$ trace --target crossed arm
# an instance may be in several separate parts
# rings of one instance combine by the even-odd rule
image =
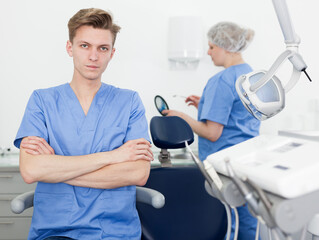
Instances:
[[[23,139],[20,146],[20,172],[25,182],[30,183],[41,181],[42,182],[54,183],[63,182],[71,185],[84,187],[101,188],[105,189],[114,188],[131,185],[137,185],[141,186],[145,184],[148,178],[150,169],[150,161],[153,160],[153,156],[150,143],[144,139],[139,139],[128,141],[120,147],[112,151],[79,156],[67,156],[55,155],[54,151],[50,145],[43,139],[38,137],[31,136]]]

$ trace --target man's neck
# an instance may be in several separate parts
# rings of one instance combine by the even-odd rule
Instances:
[[[94,97],[100,88],[101,86],[101,80],[95,80],[81,79],[77,79],[73,77],[72,82],[71,80],[70,85],[72,89],[77,97],[82,107],[84,113],[86,116],[88,112]]]
[[[77,96],[79,100],[82,99],[86,99],[91,98],[93,99],[96,93],[99,89],[101,86],[101,81],[95,80],[77,81],[74,78],[70,83],[70,85],[73,90]]]

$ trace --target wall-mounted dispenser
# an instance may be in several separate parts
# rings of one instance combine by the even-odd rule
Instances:
[[[203,43],[204,45],[204,38],[202,22],[200,17],[194,16],[178,16],[169,18],[168,44],[168,58],[171,70],[192,70],[196,69],[198,65],[200,60],[203,56],[204,50]]]

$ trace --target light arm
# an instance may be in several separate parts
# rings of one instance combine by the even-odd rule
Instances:
[[[289,59],[292,64],[294,68],[291,77],[290,81],[288,83],[284,88],[286,93],[293,88],[299,79],[300,75],[299,72],[304,71],[311,82],[311,80],[305,71],[307,66],[301,56],[298,52],[298,46],[300,42],[300,38],[296,35],[290,16],[286,2],[286,0],[272,0],[273,4],[287,47],[287,50],[280,55],[273,64],[270,69],[259,81],[252,85],[250,89],[252,92],[256,92],[260,88],[266,84],[275,74],[286,59]]]
[[[300,42],[300,38],[295,32],[290,16],[286,2],[286,0],[272,0],[273,4],[280,26],[288,49],[293,50],[292,54],[288,57],[294,68],[290,80],[285,87],[285,92],[287,92],[293,88],[300,77],[300,72],[304,72],[311,83],[312,81],[306,71],[307,66],[302,57],[298,52],[298,46]]]
[[[286,93],[287,92],[296,84],[299,79],[300,75],[300,72],[304,70],[307,67],[298,53],[290,50],[286,50],[278,57],[271,67],[266,73],[263,77],[250,87],[250,92],[255,92],[266,84],[276,73],[284,62],[289,58],[295,58],[296,60],[296,64],[294,64],[294,66],[290,81],[288,83],[284,88]]]
[[[302,57],[298,52],[298,46],[300,42],[299,38],[295,33],[286,2],[285,0],[273,0],[273,5],[284,37],[287,48],[276,60],[271,67],[269,71],[265,72],[259,80],[252,83],[248,83],[252,85],[248,89],[244,89],[246,97],[249,98],[252,96],[255,96],[256,92],[260,89],[266,84],[273,79],[276,73],[280,68],[283,63],[288,59],[292,63],[293,67],[292,73],[290,79],[284,87],[279,86],[282,90],[282,87],[287,94],[290,90],[294,87],[298,81],[302,72],[304,72],[309,80],[312,81],[306,71],[307,66]],[[257,103],[253,98],[251,103],[246,104],[246,108],[247,107],[251,108],[250,105],[255,109],[256,109],[263,114],[264,108]],[[266,114],[268,117],[276,114],[284,108],[281,105],[280,108],[274,110],[272,114]],[[246,102],[245,97],[242,96],[240,88],[239,89],[236,85],[236,89],[243,102]],[[261,75],[259,70],[259,72],[255,72],[256,75],[250,74],[251,78],[253,76]],[[244,80],[242,76],[240,82]],[[280,99],[284,99],[284,94]],[[250,111],[253,112],[254,110]]]
[[[290,16],[287,5],[285,0],[272,0],[275,11],[285,40],[286,45],[287,44],[294,44],[298,45],[300,42],[300,38],[296,35]]]

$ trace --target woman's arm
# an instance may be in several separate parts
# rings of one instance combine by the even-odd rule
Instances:
[[[166,116],[177,116],[183,118],[191,127],[194,132],[200,136],[209,140],[213,142],[217,141],[221,135],[224,127],[224,125],[212,121],[206,120],[206,122],[198,121],[186,114],[178,111],[172,110],[165,110],[162,112],[168,115]]]

